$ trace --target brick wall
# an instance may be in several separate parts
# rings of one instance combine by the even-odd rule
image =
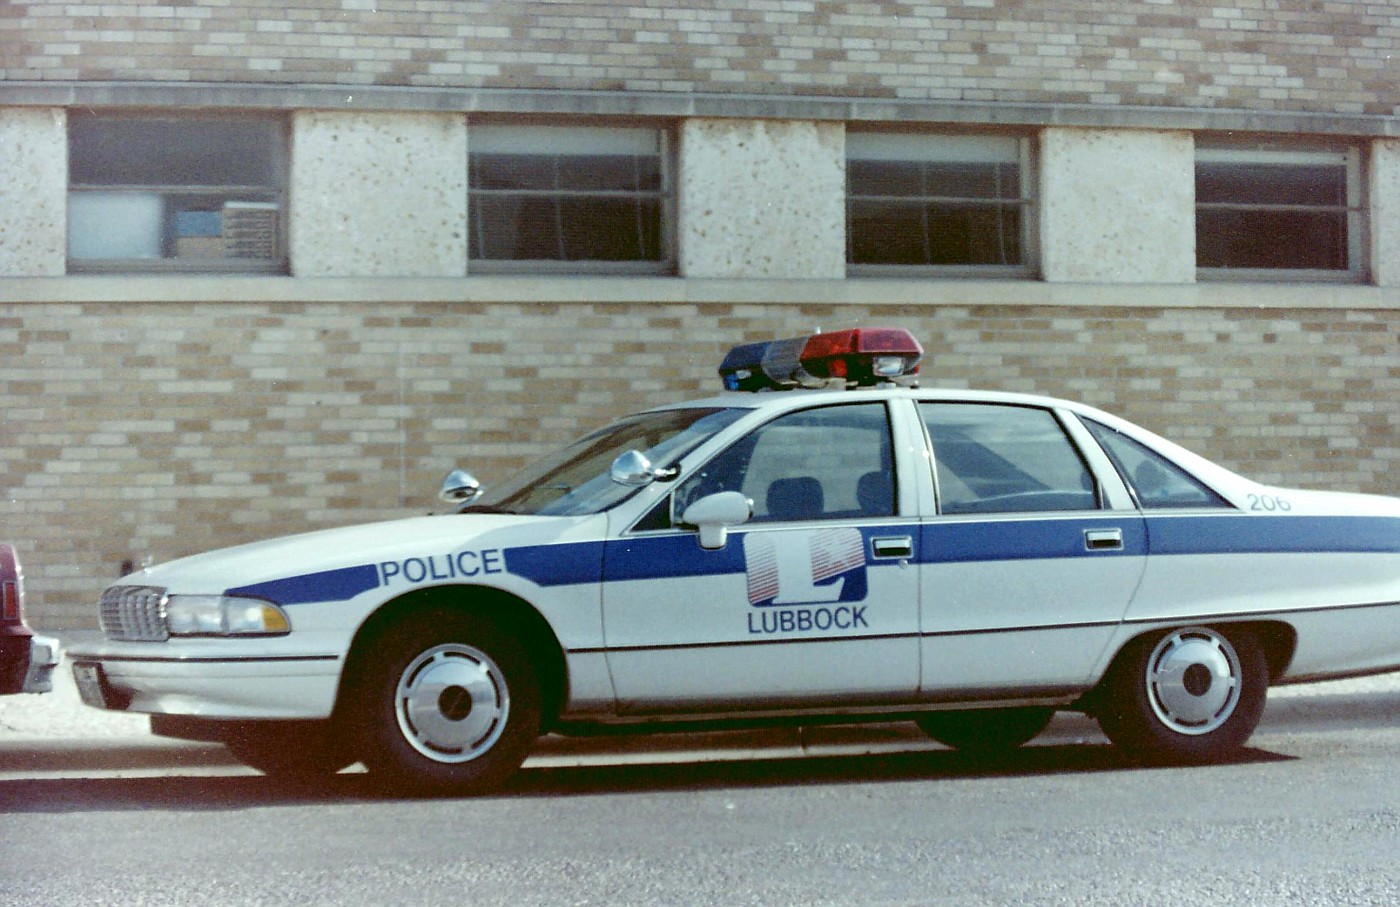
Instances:
[[[216,3],[103,3],[15,0],[0,5],[0,80],[111,80],[335,84],[838,95],[879,98],[1232,108],[1394,116],[1399,102],[1391,59],[1400,39],[1400,11],[1394,4],[1351,0],[1150,0],[964,0],[960,2],[815,2],[800,0],[719,0],[682,4],[580,0],[576,2],[459,2],[455,0],[238,0]]]
[[[434,491],[448,468],[463,464],[489,484],[528,457],[638,407],[712,393],[718,360],[732,343],[861,324],[909,325],[930,352],[924,384],[994,388],[1076,397],[1119,413],[1262,481],[1400,494],[1400,313],[1389,311],[1051,307],[1015,305],[940,306],[683,303],[627,304],[404,303],[244,303],[0,304],[0,397],[7,407],[0,456],[4,536],[25,554],[32,619],[51,630],[94,626],[96,597],[125,560],[160,559],[295,531],[438,510]]]

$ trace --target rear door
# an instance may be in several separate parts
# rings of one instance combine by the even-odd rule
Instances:
[[[921,576],[922,698],[929,700],[980,698],[1009,699],[1019,696],[1070,696],[1082,689],[1121,621],[1145,569],[1146,527],[1110,464],[1077,420],[1047,407],[993,403],[923,401],[918,406],[933,452],[938,513],[924,523],[920,550]]]

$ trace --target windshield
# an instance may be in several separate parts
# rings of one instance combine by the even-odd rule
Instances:
[[[639,450],[656,466],[668,466],[745,414],[748,410],[727,408],[692,408],[637,414],[601,429],[548,456],[494,488],[460,512],[574,516],[600,512],[620,502],[638,490],[612,482],[609,469],[617,456],[631,449]]]

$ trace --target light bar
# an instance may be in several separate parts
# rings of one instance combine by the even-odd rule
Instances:
[[[732,391],[778,390],[802,386],[815,388],[836,380],[847,386],[870,386],[916,375],[924,351],[912,334],[901,328],[864,328],[779,340],[739,345],[729,351],[719,369],[725,388]]]

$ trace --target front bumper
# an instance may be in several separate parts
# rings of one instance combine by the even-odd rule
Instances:
[[[68,651],[81,698],[87,705],[112,710],[225,719],[316,719],[329,717],[335,704],[343,659],[337,655],[277,653],[234,653],[207,646],[178,647],[155,644],[109,643]]]

